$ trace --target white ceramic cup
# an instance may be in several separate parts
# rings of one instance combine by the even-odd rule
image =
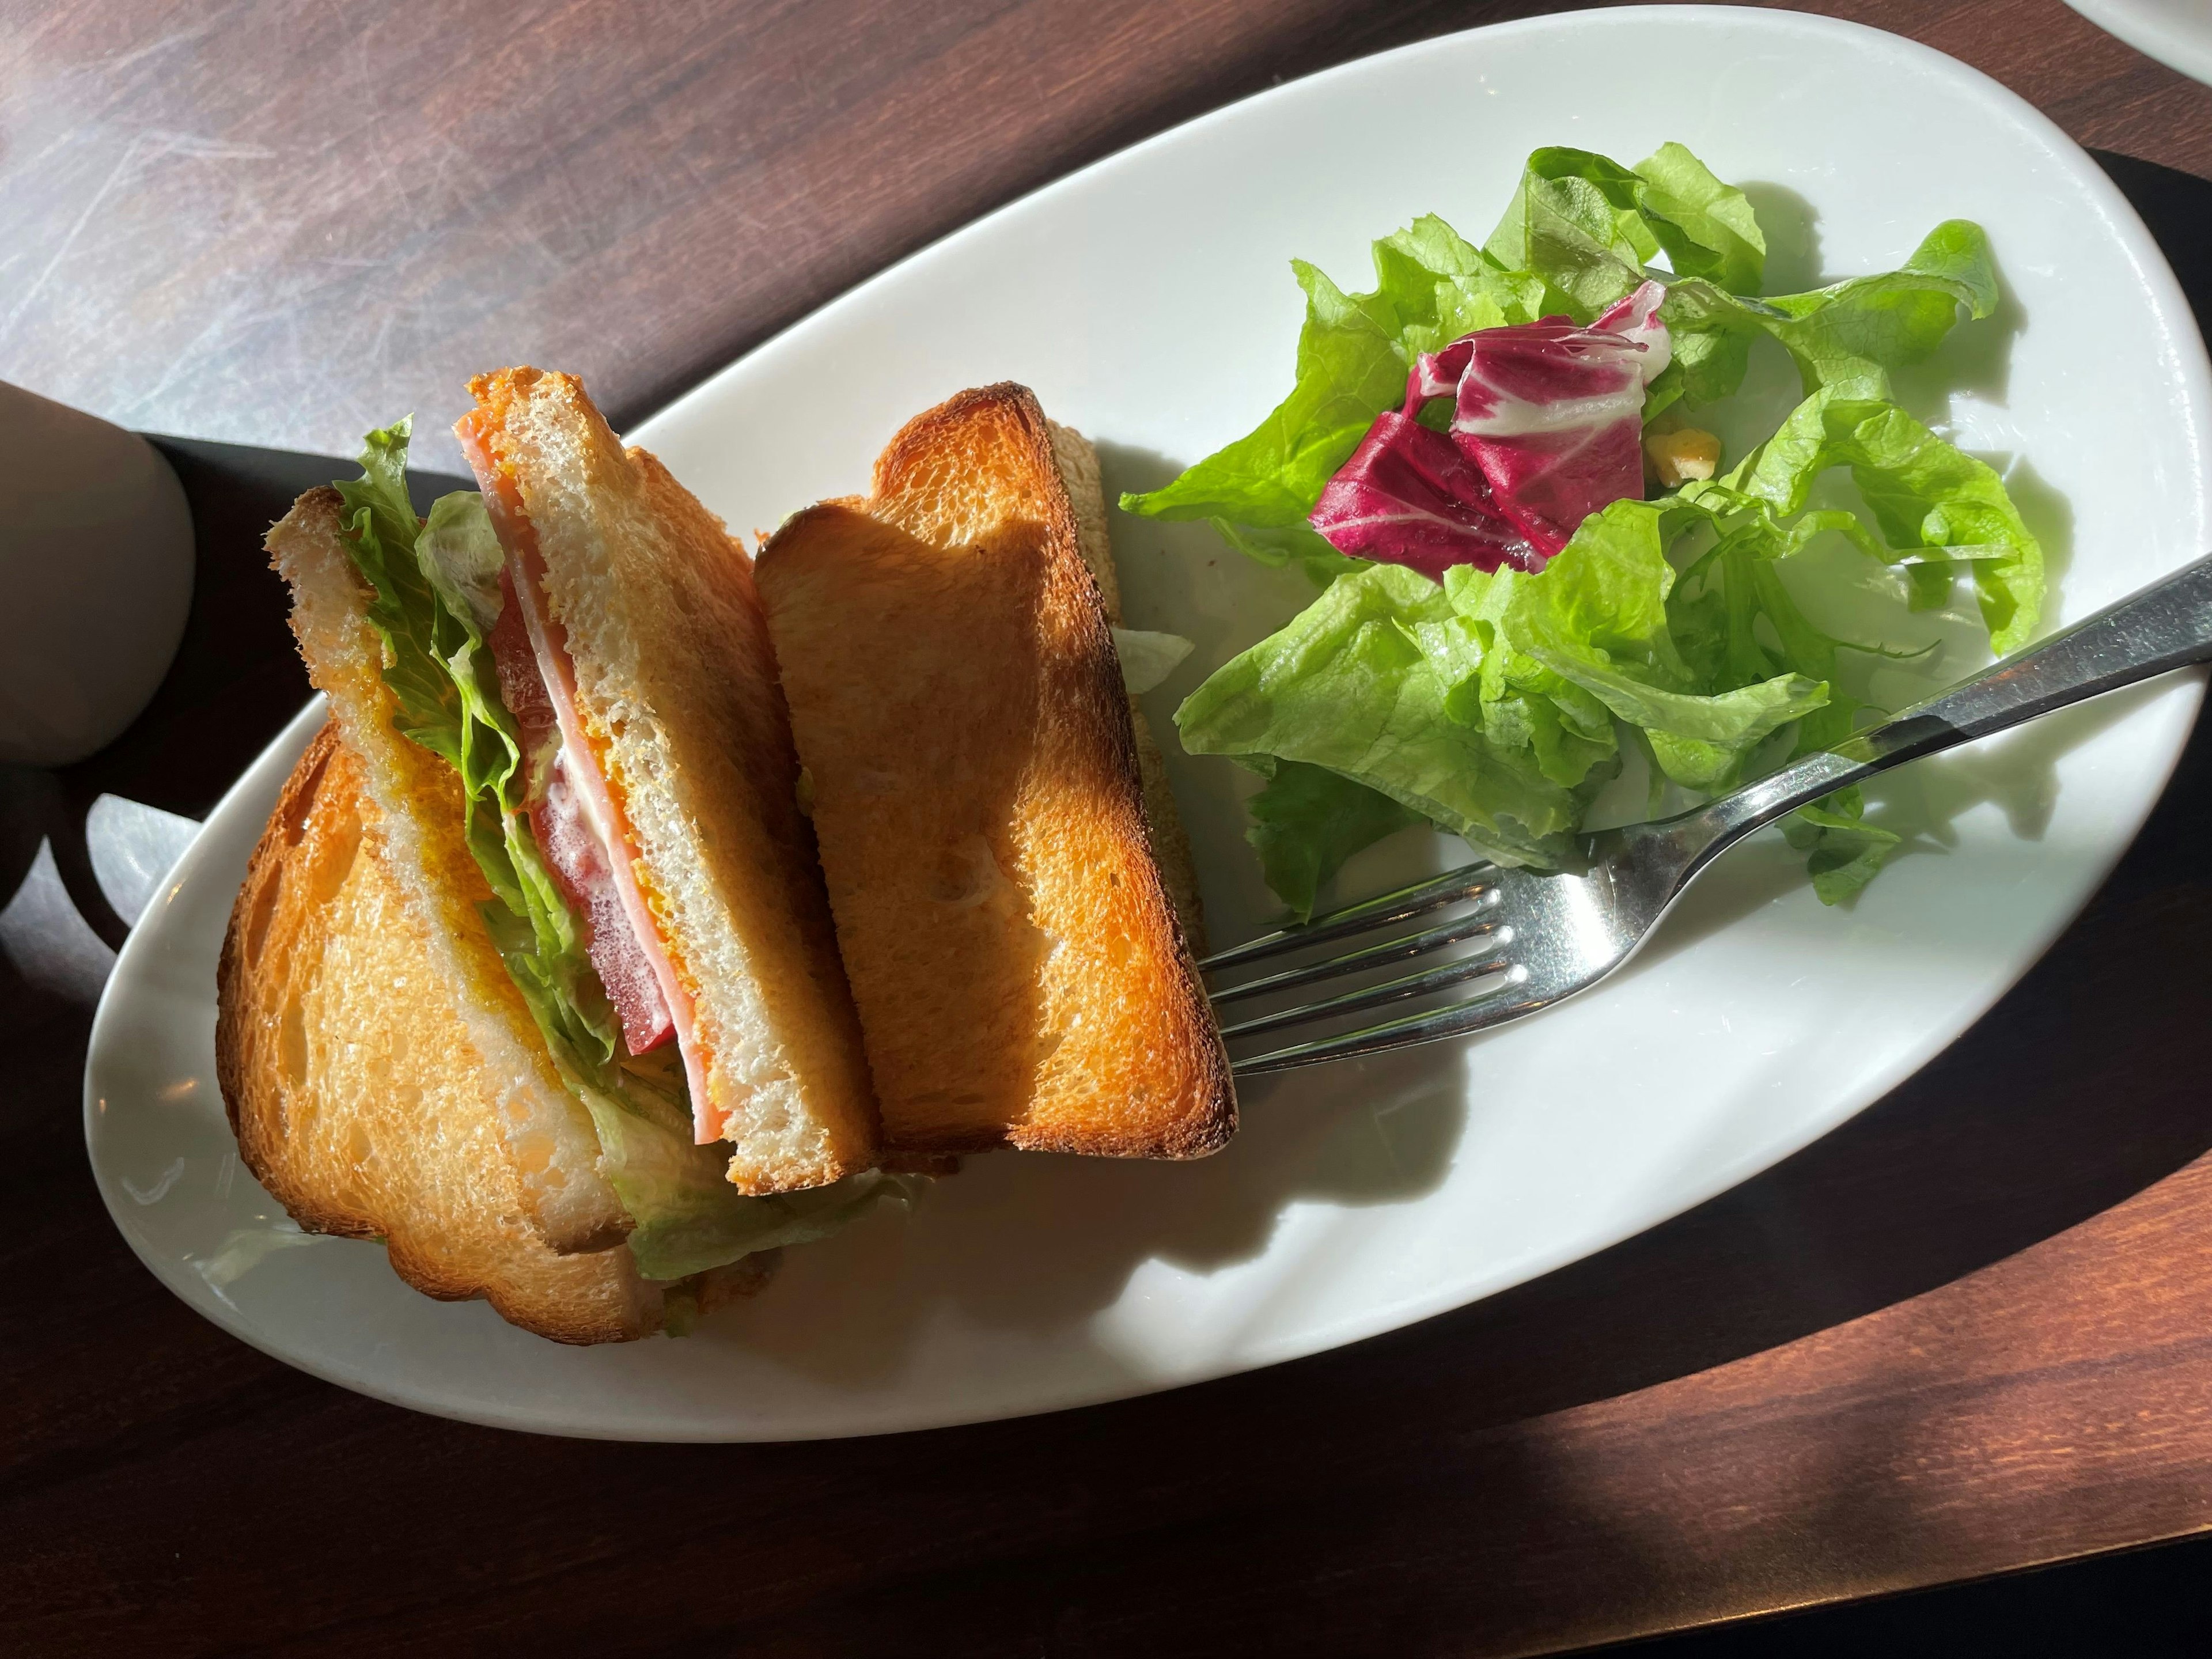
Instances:
[[[0,382],[0,761],[57,766],[83,758],[116,738],[145,706],[169,666],[181,637],[193,586],[193,528],[184,491],[166,460],[131,431]]]

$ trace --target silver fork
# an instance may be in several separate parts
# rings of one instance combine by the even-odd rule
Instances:
[[[1231,1069],[1244,1077],[1477,1032],[1540,1011],[1597,982],[1628,959],[1689,884],[1730,846],[1793,811],[1906,762],[2008,729],[2059,708],[2212,658],[2212,558],[2206,558],[1865,732],[1834,750],[1808,756],[1730,794],[1675,817],[1585,836],[1575,869],[1557,873],[1474,864],[1212,955],[1200,964],[1212,975],[1466,908],[1409,932],[1211,991],[1216,1006],[1293,991],[1469,946],[1466,954],[1362,988],[1223,1026],[1231,1043],[1469,987],[1471,995],[1366,1027],[1236,1058]]]

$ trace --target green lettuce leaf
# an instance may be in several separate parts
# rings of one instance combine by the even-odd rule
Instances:
[[[1673,269],[1662,314],[1671,331],[1674,362],[1651,389],[1646,415],[1656,414],[1679,396],[1697,405],[1717,401],[1741,386],[1753,339],[1771,337],[1790,351],[1808,393],[1828,386],[1847,396],[1887,398],[1890,371],[1929,356],[1963,315],[1980,319],[1994,312],[1999,294],[1986,237],[1977,224],[1957,219],[1937,226],[1899,270],[1790,295],[1756,299],[1764,275],[1765,243],[1747,198],[1717,178],[1686,149],[1671,143],[1632,170],[1588,151],[1548,148],[1531,155],[1514,199],[1485,248],[1497,260],[1542,283],[1546,307],[1586,322],[1645,279],[1647,262],[1663,248]]]
[[[1527,271],[1544,283],[1544,313],[1564,312],[1585,322],[1638,285],[1646,263],[1657,256],[1661,245],[1638,204],[1641,181],[1634,173],[1589,151],[1550,146],[1530,154],[1515,195],[1483,249],[1503,269]]]
[[[1786,760],[1840,745],[1855,732],[1861,705],[1844,690],[1837,668],[1840,651],[1870,649],[1837,641],[1810,624],[1782,583],[1777,561],[1805,545],[1802,523],[1776,530],[1753,522],[1725,537],[1685,572],[1669,599],[1670,628],[1683,654],[1711,684],[1725,686],[1756,683],[1780,669],[1822,682],[1829,689],[1826,702],[1802,716]],[[1831,905],[1849,897],[1870,880],[1899,837],[1864,821],[1863,797],[1852,787],[1792,815],[1784,828],[1792,844],[1808,854],[1808,870],[1818,896]]]
[[[500,548],[479,495],[460,491],[436,501],[427,523],[416,520],[405,487],[410,420],[368,434],[360,480],[341,481],[343,541],[374,592],[368,612],[385,646],[385,678],[399,704],[397,729],[455,765],[467,796],[463,834],[495,896],[480,908],[487,930],[531,1011],[561,1076],[590,1113],[602,1147],[601,1168],[635,1224],[628,1243],[644,1276],[673,1280],[834,1227],[880,1195],[897,1195],[903,1188],[861,1176],[806,1194],[750,1199],[728,1184],[726,1154],[696,1144],[681,1072],[663,1056],[628,1060],[620,1044],[618,1024],[585,948],[582,928],[544,864],[525,811],[531,764],[550,764],[550,756],[525,757],[518,729],[502,701],[486,635],[498,617]]]
[[[1766,248],[1755,213],[1742,191],[1720,180],[1685,147],[1670,142],[1632,170],[1589,151],[1559,147],[1539,149],[1528,158],[1519,187],[1484,250],[1504,269],[1526,271],[1544,282],[1547,310],[1563,310],[1585,322],[1644,281],[1646,265],[1664,251],[1677,276],[1703,278],[1735,295],[1756,294],[1763,280]]]
[[[1641,185],[1637,204],[1678,276],[1703,278],[1735,295],[1756,295],[1762,287],[1767,249],[1752,204],[1741,191],[1720,180],[1687,148],[1671,141],[1634,168]]]
[[[1260,769],[1269,775],[1269,782],[1246,803],[1252,822],[1247,838],[1258,854],[1267,884],[1287,905],[1299,922],[1310,919],[1318,890],[1351,855],[1390,835],[1425,822],[1419,814],[1374,789],[1322,767],[1260,756]]]
[[[1301,525],[1326,482],[1346,460],[1380,410],[1402,401],[1408,362],[1373,302],[1378,295],[1347,296],[1318,268],[1297,260],[1292,268],[1307,296],[1307,314],[1298,343],[1297,380],[1291,394],[1251,433],[1203,460],[1160,490],[1122,498],[1123,509],[1166,520],[1217,518],[1265,528]]]
[[[1778,532],[1782,520],[1802,512],[1816,479],[1830,468],[1845,467],[1874,516],[1880,539],[1861,531],[1853,537],[1863,549],[1893,562],[1911,561],[1917,604],[1941,604],[1960,566],[1971,570],[1993,652],[2002,657],[2026,644],[2039,619],[2046,586],[2042,552],[1992,468],[1948,444],[1891,401],[1850,397],[1827,387],[1806,398],[1771,438],[1719,479],[1684,487],[1682,499],[1714,513],[1751,509]],[[1824,528],[1837,524],[1833,514],[1817,520]]]
[[[1749,342],[1763,333],[1789,351],[1807,394],[1826,388],[1843,397],[1885,400],[1892,395],[1890,372],[1931,356],[1962,317],[1978,319],[1992,314],[2000,297],[1985,234],[1972,222],[1954,220],[1937,226],[1897,271],[1851,279],[1806,293],[1760,299],[1747,298],[1696,276],[1672,281],[1662,313],[1673,337],[1685,397],[1694,405],[1711,403],[1737,389],[1747,362]]]
[[[504,606],[501,582],[505,557],[480,493],[454,492],[435,500],[416,540],[417,560],[426,578],[452,615],[471,623],[480,635],[488,636]]]
[[[367,434],[360,479],[338,481],[342,530],[355,564],[373,590],[366,613],[384,644],[384,678],[399,705],[394,725],[404,735],[462,767],[463,719],[459,693],[440,660],[435,633],[439,607],[414,556],[417,521],[405,487],[405,468],[412,416]]]
[[[1435,350],[1470,331],[1534,319],[1540,313],[1541,284],[1504,266],[1462,239],[1439,216],[1430,215],[1374,244],[1371,255],[1377,282],[1376,290],[1356,300],[1395,341],[1407,370],[1417,355]],[[1403,374],[1391,405],[1403,398]]]
[[[1473,624],[1456,612],[1441,586],[1403,567],[1377,564],[1341,577],[1291,623],[1218,669],[1182,706],[1175,719],[1188,751],[1300,762],[1339,772],[1509,862],[1552,864],[1565,855],[1583,803],[1574,792],[1546,777],[1532,755],[1493,745],[1480,726],[1447,712],[1453,692],[1480,666],[1480,649]]]
[[[1602,705],[1610,716],[1639,730],[1667,776],[1689,787],[1712,793],[1734,786],[1750,752],[1769,735],[1826,704],[1826,683],[1790,671],[1721,690],[1695,674],[1675,644],[1667,604],[1675,577],[1665,555],[1670,526],[1683,516],[1674,505],[1622,500],[1589,516],[1540,575],[1505,570],[1492,575],[1463,567],[1447,573],[1447,589],[1457,606],[1497,616],[1498,638]],[[1510,591],[1502,606],[1492,597],[1501,587]]]
[[[1962,316],[1984,319],[1996,309],[1999,292],[1984,232],[1970,221],[1953,220],[1938,226],[1897,271],[1850,280],[1808,293],[1776,298],[1766,304],[1784,316],[1759,320],[1790,352],[1808,394],[1826,387],[1844,397],[1887,398],[1892,394],[1887,372],[1931,356]]]

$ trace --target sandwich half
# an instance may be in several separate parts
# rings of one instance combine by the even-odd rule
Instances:
[[[550,773],[536,814],[542,847],[557,869],[569,848],[588,904],[600,973],[633,1052],[672,1039],[683,1063],[698,1140],[730,1142],[730,1179],[742,1190],[760,1194],[824,1184],[876,1163],[876,1120],[867,1072],[806,823],[796,801],[797,763],[748,556],[716,520],[646,451],[623,448],[574,378],[520,368],[472,381],[477,407],[458,427],[502,552],[500,617],[487,632],[502,689],[533,762]]]
[[[252,1162],[251,1122],[348,1124],[346,1145],[383,1142],[374,1078],[339,1066],[311,1087],[295,1075],[298,1056],[370,1043],[368,1021],[407,1032],[418,1014],[466,1056],[497,1133],[467,1150],[432,1116],[374,1209],[472,1193],[551,1255],[623,1251],[643,1281],[672,1284],[832,1228],[878,1195],[908,1189],[877,1171],[874,1108],[806,827],[793,800],[796,770],[746,558],[712,518],[641,452],[623,453],[570,381],[567,424],[585,443],[526,474],[596,530],[592,548],[615,568],[599,591],[617,619],[573,648],[562,640],[557,586],[518,563],[478,494],[448,495],[418,520],[405,487],[406,422],[370,436],[360,479],[303,495],[267,541],[294,593],[292,622],[313,681],[329,697],[335,743],[380,875],[416,927],[413,967],[358,996],[273,994],[319,951],[274,959],[256,945],[279,886],[251,886],[233,917],[218,1026],[226,1094]],[[310,1161],[286,1189],[279,1160],[263,1156],[279,1194],[306,1226],[344,1209],[345,1190],[301,1187],[343,1176],[337,1164]],[[624,704],[611,716],[586,690],[605,684],[605,654],[632,667]],[[747,977],[736,989],[662,977],[720,953],[717,973]],[[568,741],[580,726],[586,745],[622,727],[621,768]],[[548,690],[546,661],[575,682]],[[281,1097],[290,1115],[253,1110]],[[533,629],[562,650],[541,656]],[[699,1031],[718,1048],[686,1052]]]
[[[1095,458],[1077,434],[1051,427],[1029,390],[1007,383],[963,393],[908,423],[878,459],[869,497],[818,504],[786,522],[761,550],[755,572],[781,677],[842,954],[862,1022],[888,1146],[901,1151],[963,1152],[1002,1146],[1125,1157],[1190,1158],[1214,1152],[1234,1133],[1235,1106],[1225,1054],[1190,951],[1196,895],[1163,776],[1149,794],[1101,580],[1112,578]],[[1178,920],[1175,888],[1181,887],[1191,921]]]
[[[489,1057],[480,1042],[498,1037],[399,874],[384,817],[365,790],[364,766],[326,725],[301,757],[255,852],[224,945],[219,971],[218,1070],[244,1163],[307,1231],[384,1241],[395,1271],[416,1289],[445,1300],[483,1297],[507,1321],[561,1342],[590,1343],[635,1339],[683,1324],[705,1307],[765,1281],[774,1249],[665,1285],[645,1278],[626,1246],[564,1254],[547,1241],[532,1162],[508,1153],[515,1097],[532,1079]]]

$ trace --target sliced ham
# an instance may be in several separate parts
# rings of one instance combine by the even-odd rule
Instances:
[[[487,508],[507,555],[501,627],[513,616],[522,625],[535,666],[541,699],[561,739],[558,756],[544,782],[544,811],[533,805],[532,824],[550,866],[559,858],[564,883],[573,879],[592,930],[592,959],[623,1024],[626,1045],[636,1054],[673,1034],[684,1065],[694,1110],[695,1139],[702,1145],[724,1138],[724,1125],[708,1121],[703,1057],[693,1030],[693,1008],[635,878],[635,842],[606,780],[576,703],[574,673],[563,629],[547,608],[535,532],[507,473],[493,457],[473,417],[462,422],[459,434],[484,491]],[[523,693],[533,722],[544,721],[537,701]],[[509,672],[502,660],[500,675],[504,696]],[[501,656],[495,629],[494,656]]]
[[[625,1047],[633,1055],[650,1051],[674,1036],[672,1018],[648,955],[622,901],[605,837],[587,811],[529,634],[523,606],[516,601],[511,570],[501,572],[502,611],[489,637],[503,701],[520,729],[529,775],[525,805],[536,845],[572,911],[583,920],[588,955],[622,1025]]]

